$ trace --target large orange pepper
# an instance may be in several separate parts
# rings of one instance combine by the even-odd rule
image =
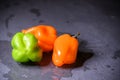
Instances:
[[[25,30],[22,30],[23,33],[32,33],[38,40],[38,44],[41,48],[43,51],[44,52],[48,52],[52,50],[53,50],[54,42],[55,41],[57,37],[57,33],[55,28],[53,26],[45,25],[37,25],[39,26],[34,26]]]
[[[79,43],[77,39],[75,38],[76,36],[71,37],[73,36],[70,35],[68,34],[64,34],[60,36],[55,40],[54,47],[53,51],[52,60],[54,64],[54,65],[58,66],[62,66],[64,64],[71,64],[75,62],[76,60],[76,59],[78,48]],[[78,37],[79,34],[77,34]]]

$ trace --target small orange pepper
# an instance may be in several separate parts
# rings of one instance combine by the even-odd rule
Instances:
[[[54,46],[52,58],[53,64],[57,66],[62,66],[64,64],[71,64],[75,62],[76,60],[77,53],[78,49],[78,45],[79,45],[78,39],[74,38],[79,35],[80,34],[78,34],[74,36],[72,36],[68,34],[64,34],[60,36],[55,40]]]
[[[34,35],[38,40],[38,44],[43,51],[44,52],[48,52],[52,50],[53,50],[54,42],[57,37],[57,33],[55,28],[53,26],[45,25],[37,25],[39,26],[34,26],[25,30],[22,30],[23,33],[30,33]]]

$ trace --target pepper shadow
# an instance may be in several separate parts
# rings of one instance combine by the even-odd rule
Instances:
[[[85,46],[87,46],[88,42],[84,40],[79,40],[79,44],[80,43],[78,51],[77,56],[76,62],[72,64],[66,64],[61,67],[62,68],[73,68],[82,67],[87,60],[93,57],[94,53],[92,49],[89,49]]]
[[[18,65],[23,66],[36,66],[36,62],[28,61],[30,62],[26,62],[18,63]]]
[[[37,65],[42,66],[48,66],[52,60],[52,50],[51,52],[45,53],[43,53],[43,57],[41,61],[37,63]]]
[[[43,53],[43,56],[41,61],[39,62],[31,62],[33,61],[19,63],[17,64],[24,66],[45,66],[49,65],[49,62],[50,64],[52,57],[51,59],[52,55],[52,52],[47,52],[49,53]]]

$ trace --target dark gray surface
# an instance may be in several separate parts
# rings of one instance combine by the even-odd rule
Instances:
[[[120,24],[119,19],[120,21],[120,10],[119,3],[115,1],[111,0],[72,0],[63,0],[65,1],[59,0],[18,0],[20,1],[14,0],[4,0],[0,2],[0,80],[55,80],[120,80],[120,35],[119,37],[120,31],[120,27],[119,29]],[[77,32],[80,32],[81,34],[79,38],[80,44],[77,60],[75,64],[63,66],[62,68],[55,67],[52,63],[51,60],[51,54],[45,54],[43,60],[41,64],[20,64],[13,61],[11,57],[11,51],[12,49],[10,45],[10,41],[12,37],[16,32],[21,31],[21,30],[39,24],[47,24],[52,25],[56,28],[58,32],[64,32],[73,34]]]

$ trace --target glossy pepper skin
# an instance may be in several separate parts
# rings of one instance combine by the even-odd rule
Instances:
[[[55,40],[54,46],[52,58],[52,60],[54,64],[54,65],[58,66],[62,66],[64,64],[71,64],[75,62],[77,54],[78,46],[79,43],[77,39],[73,37],[68,34],[64,34],[60,36]]]
[[[25,34],[20,32],[17,32],[13,37],[11,41],[12,49],[13,47],[12,54],[12,58],[17,62],[26,62],[30,61],[35,62],[39,62],[42,58],[42,51],[38,46],[37,41],[38,40],[34,37],[35,36],[29,33]]]
[[[48,52],[52,50],[53,50],[54,42],[57,37],[57,33],[55,28],[53,26],[45,25],[37,25],[39,26],[34,26],[28,29],[24,30],[21,31],[24,33],[32,33],[34,36],[35,34],[35,36],[38,40],[38,44],[43,51],[44,52]]]

